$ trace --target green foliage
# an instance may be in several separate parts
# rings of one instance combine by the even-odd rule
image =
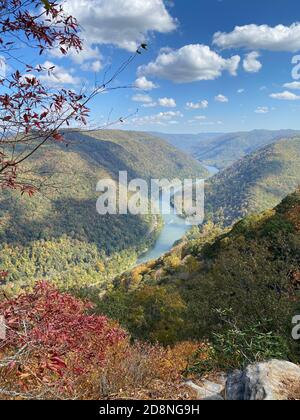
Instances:
[[[283,337],[272,332],[262,332],[261,325],[253,325],[242,330],[233,325],[219,333],[214,333],[211,339],[211,345],[205,358],[201,359],[189,368],[189,373],[203,374],[212,371],[220,370],[225,371],[237,369],[243,369],[249,364],[256,362],[263,362],[271,359],[288,360],[290,355],[290,350],[287,340]]]
[[[180,340],[181,332],[184,327],[184,315],[186,307],[179,294],[173,289],[155,286],[145,286],[145,287],[128,292],[121,290],[112,291],[99,303],[98,312],[107,314],[111,318],[119,321],[121,325],[127,328],[133,337],[154,343],[158,342],[164,345],[168,345],[173,344]]]
[[[247,215],[264,211],[278,205],[283,198],[297,189],[300,183],[300,137],[284,140],[268,146],[242,159],[230,167],[209,180],[206,186],[206,214],[207,218],[225,226],[229,226]]]
[[[107,257],[104,251],[100,251],[96,245],[70,239],[66,236],[63,236],[59,239],[50,241],[35,241],[25,246],[0,245],[0,265],[3,270],[8,272],[8,276],[1,282],[1,289],[7,294],[12,295],[16,295],[25,288],[32,289],[36,282],[41,279],[45,279],[54,284],[61,290],[73,290],[74,293],[88,296],[96,287],[98,296],[100,291],[105,289],[108,283],[117,275],[131,267],[135,263],[137,256],[137,250],[134,248],[129,248],[123,251],[117,252]]]
[[[252,216],[234,226],[232,230],[220,234],[221,230],[212,224],[205,227],[197,232],[195,228],[189,235],[191,241],[184,242],[167,255],[136,270],[139,274],[138,281],[134,283],[132,273],[125,273],[115,283],[114,293],[120,290],[132,300],[132,290],[141,291],[149,287],[167,288],[172,302],[173,296],[179,296],[185,306],[183,316],[184,328],[176,338],[186,340],[201,340],[206,339],[217,344],[219,363],[229,365],[230,359],[235,368],[242,363],[283,355],[299,362],[299,349],[291,338],[291,319],[299,312],[300,292],[300,213],[299,208],[300,192],[297,192],[284,200],[276,209],[264,213],[259,216]],[[144,318],[143,328],[150,335],[155,326],[151,322],[151,318]],[[220,318],[220,314],[227,314],[230,309],[230,316],[225,319]],[[141,300],[138,310],[143,311],[145,303]],[[176,260],[176,269],[171,269],[169,264]],[[122,317],[126,318],[126,305],[123,305]],[[224,360],[220,359],[223,352]],[[132,326],[128,324],[130,332]]]

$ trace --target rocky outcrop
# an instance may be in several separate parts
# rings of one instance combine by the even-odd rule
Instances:
[[[274,360],[267,362],[250,365],[243,371],[234,371],[225,378],[223,374],[214,377],[214,381],[203,380],[195,382],[187,381],[186,386],[195,391],[199,400],[280,400],[300,400],[300,367],[289,362]]]
[[[245,371],[237,371],[232,373],[227,379],[225,397],[228,400],[291,400],[300,399],[300,368],[292,363],[281,361],[273,360],[269,362],[250,365]]]

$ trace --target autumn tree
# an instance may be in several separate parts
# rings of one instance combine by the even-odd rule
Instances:
[[[108,76],[88,94],[64,88],[60,89],[49,89],[40,76],[45,72],[53,73],[54,67],[46,68],[39,64],[33,65],[20,60],[18,51],[23,48],[28,48],[36,52],[40,56],[52,50],[58,51],[62,55],[67,55],[70,50],[80,53],[83,47],[78,22],[74,17],[65,14],[62,6],[54,1],[42,0],[0,0],[0,124],[1,128],[0,141],[0,189],[19,189],[23,193],[33,194],[36,187],[22,177],[22,168],[24,163],[46,143],[63,141],[61,129],[76,124],[86,124],[89,111],[88,104],[95,96],[109,89],[116,89],[112,85],[121,72],[126,68],[145,45],[141,46],[126,62],[122,64],[112,76]]]

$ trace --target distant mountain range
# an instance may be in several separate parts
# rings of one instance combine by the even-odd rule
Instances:
[[[151,134],[160,138],[166,141],[171,144],[175,147],[181,150],[190,154],[194,152],[195,147],[197,147],[200,143],[212,141],[222,136],[224,133],[210,133],[188,134],[170,134],[158,132],[152,132]]]
[[[254,130],[249,132],[223,133],[202,133],[193,135],[189,134],[172,134],[154,133],[159,137],[167,141],[176,147],[192,155],[206,165],[216,166],[220,169],[228,167],[241,158],[267,145],[275,142],[283,138],[291,138],[300,135],[300,131],[290,130],[279,130],[275,131],[263,130]]]

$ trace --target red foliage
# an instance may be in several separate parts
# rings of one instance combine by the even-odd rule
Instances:
[[[20,377],[20,386],[26,388],[29,381],[40,381],[49,385],[54,383],[60,387],[71,389],[77,378],[103,366],[107,352],[112,347],[126,339],[126,333],[118,326],[114,325],[104,316],[87,315],[87,311],[91,309],[91,305],[75,298],[69,294],[59,292],[47,283],[38,283],[32,294],[24,294],[15,299],[0,302],[0,314],[4,316],[7,328],[7,338],[0,343],[0,350],[4,358],[9,356],[10,360],[8,371],[13,369],[16,375]],[[13,357],[21,350],[19,357]]]
[[[42,6],[41,0],[0,0],[0,44],[2,49],[11,49],[16,42],[12,36],[15,35],[18,37],[23,36],[29,41],[34,41],[41,52],[57,45],[60,45],[62,54],[66,54],[69,48],[81,49],[81,42],[77,35],[78,24],[72,16],[68,16],[63,13],[63,7],[52,1],[47,1],[47,5]],[[9,34],[13,39],[5,40],[4,35]]]
[[[71,49],[79,52],[82,48],[82,44],[78,34],[78,25],[76,19],[64,13],[62,6],[53,1],[44,0],[0,0],[0,64],[3,59],[15,69],[11,74],[1,74],[0,79],[0,141],[5,146],[0,156],[0,189],[20,189],[22,193],[27,193],[31,196],[35,191],[35,187],[19,180],[18,174],[21,164],[30,157],[44,144],[50,140],[61,141],[62,137],[58,130],[64,125],[69,125],[71,121],[78,121],[85,124],[88,111],[86,106],[87,100],[82,94],[79,95],[70,90],[62,89],[50,89],[42,83],[39,75],[42,71],[51,74],[55,68],[47,69],[40,65],[33,66],[25,62],[21,62],[16,51],[21,47],[33,48],[41,55],[44,51],[56,48],[64,55]],[[16,154],[15,149],[20,145],[23,151],[21,154]]]

